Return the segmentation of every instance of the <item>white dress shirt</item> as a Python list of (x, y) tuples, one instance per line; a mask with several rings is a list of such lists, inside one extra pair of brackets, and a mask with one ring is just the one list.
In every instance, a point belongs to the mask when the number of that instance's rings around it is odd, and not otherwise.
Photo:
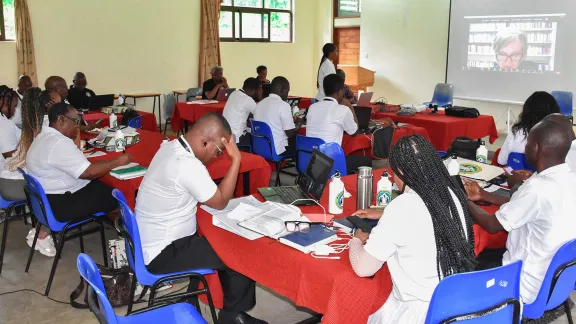
[(23, 95), (22, 95), (16, 90), (15, 92), (18, 96), (18, 100), (14, 113), (11, 117), (10, 120), (19, 128), (21, 128), (22, 122), (22, 103)]
[(521, 259), (523, 264), (520, 286), (520, 293), (524, 303), (530, 304), (535, 301), (549, 265), (556, 251), (566, 242), (576, 237), (576, 216), (576, 173), (572, 172), (568, 165), (564, 163), (547, 169), (539, 174), (535, 174), (524, 183), (512, 197), (509, 203), (502, 205), (496, 216), (500, 223), (509, 234), (506, 245), (507, 251), (503, 257), (503, 264), (506, 265)]
[(576, 140), (575, 140), (573, 141), (572, 141), (570, 150), (569, 151), (566, 158), (566, 162), (572, 170), (576, 172)]
[(498, 157), (498, 163), (501, 165), (508, 165), (508, 160), (510, 153), (520, 153), (525, 154), (525, 148), (527, 141), (527, 136), (522, 129), (515, 134), (512, 133), (508, 134), (502, 147)]
[(271, 129), (274, 140), (276, 154), (281, 154), (285, 152), (288, 144), (288, 138), (285, 133), (286, 130), (290, 130), (296, 127), (294, 122), (290, 105), (275, 94), (270, 94), (268, 98), (263, 99), (257, 106), (254, 113), (254, 120), (266, 123)]
[(309, 107), (307, 115), (306, 136), (311, 137), (320, 138), (327, 143), (332, 142), (342, 145), (343, 131), (351, 135), (355, 134), (358, 128), (351, 110), (346, 106), (340, 104), (333, 98), (327, 97), (320, 101), (314, 104)]
[(326, 76), (332, 74), (336, 74), (336, 69), (334, 64), (330, 59), (326, 59), (321, 65), (318, 74), (318, 93), (316, 97), (316, 99), (319, 101), (325, 98), (325, 94), (323, 86), (323, 81)]
[(63, 194), (67, 192), (73, 193), (85, 187), (90, 181), (79, 178), (82, 174), (91, 164), (75, 144), (73, 140), (65, 136), (57, 130), (51, 127), (43, 127), (41, 132), (34, 140), (27, 154), (26, 163), (28, 173), (37, 179), (43, 187), (47, 194)]
[(247, 127), (247, 120), (250, 113), (254, 113), (256, 106), (254, 99), (248, 96), (241, 88), (233, 92), (229, 97), (224, 108), (223, 115), (230, 125), (233, 133), (236, 139), (236, 143), (239, 143), (239, 138), (243, 135), (245, 130)]
[(12, 120), (7, 119), (4, 115), (0, 115), (0, 178), (9, 179), (23, 179), (22, 175), (18, 171), (13, 172), (9, 171), (6, 167), (6, 162), (10, 159), (5, 159), (1, 153), (7, 153), (16, 150), (21, 134), (21, 130), (14, 124)]
[(213, 197), (217, 190), (217, 186), (211, 178), (205, 166), (196, 158), (187, 142), (181, 136), (186, 148), (177, 140), (163, 144), (160, 149), (155, 155), (140, 186), (136, 202), (136, 217), (142, 242), (144, 262), (148, 264), (161, 253), (164, 248), (180, 238), (190, 236), (196, 233), (196, 215), (198, 202), (202, 203)]

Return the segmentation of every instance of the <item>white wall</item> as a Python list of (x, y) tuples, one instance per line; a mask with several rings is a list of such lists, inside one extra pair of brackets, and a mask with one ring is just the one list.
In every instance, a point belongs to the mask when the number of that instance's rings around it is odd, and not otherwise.
[[(376, 97), (384, 96), (391, 103), (416, 103), (428, 101), (432, 98), (434, 85), (445, 81), (448, 34), (449, 8), (450, 0), (363, 0), (362, 5), (361, 28), (361, 66), (376, 71), (375, 85), (371, 90), (375, 92)], [(478, 108), (482, 114), (492, 115), (497, 118), (506, 111), (506, 105), (487, 103), (463, 101), (457, 100), (455, 104)], [(496, 123), (499, 130), (506, 129), (506, 115)], [(517, 117), (520, 107), (514, 106), (513, 111)]]

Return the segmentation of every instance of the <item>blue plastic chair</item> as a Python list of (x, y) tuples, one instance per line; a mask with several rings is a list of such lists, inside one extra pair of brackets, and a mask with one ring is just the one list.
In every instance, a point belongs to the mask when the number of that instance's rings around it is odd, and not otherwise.
[(306, 170), (311, 157), (311, 155), (314, 149), (318, 149), (320, 145), (325, 144), (325, 141), (319, 138), (309, 137), (298, 135), (296, 137), (296, 168), (299, 174), (304, 174)]
[[(24, 188), (28, 203), (37, 221), (36, 227), (36, 231), (30, 251), (25, 271), (28, 272), (35, 250), (35, 247), (42, 224), (51, 230), (52, 236), (57, 249), (54, 259), (45, 293), (45, 296), (48, 296), (59, 259), (65, 242), (77, 238), (79, 239), (80, 253), (84, 252), (83, 236), (89, 234), (100, 232), (104, 264), (107, 268), (108, 264), (104, 224), (101, 217), (106, 213), (98, 213), (88, 217), (69, 222), (59, 222), (54, 216), (44, 190), (40, 183), (34, 178), (19, 168), (19, 172), (23, 174), (26, 184)], [(99, 227), (94, 228), (87, 230), (82, 230), (82, 226), (89, 224), (94, 222), (98, 223)], [(77, 228), (77, 232), (67, 235), (70, 231)], [(57, 240), (57, 234), (61, 237)]]
[(560, 112), (566, 116), (571, 119), (573, 119), (573, 94), (572, 92), (562, 91), (553, 91), (551, 94), (556, 100), (560, 108)]
[(2, 240), (0, 250), (0, 275), (2, 271), (3, 261), (7, 237), (8, 227), (8, 223), (15, 218), (24, 216), (26, 215), (12, 215), (15, 208), (20, 206), (24, 206), (27, 204), (26, 200), (14, 201), (5, 200), (0, 194), (0, 209), (5, 210), (5, 217), (4, 221), (3, 228)]
[(138, 116), (129, 120), (128, 125), (126, 126), (131, 127), (137, 129), (141, 129), (142, 127), (142, 116)]
[(454, 90), (452, 84), (438, 83), (435, 87), (434, 93), (431, 102), (425, 102), (424, 104), (428, 106), (431, 105), (435, 105), (439, 107), (445, 107), (453, 104), (453, 94)]
[(347, 166), (344, 152), (342, 148), (339, 144), (331, 142), (332, 143), (326, 143), (319, 146), (319, 151), (325, 154), (334, 160), (334, 164), (330, 174), (331, 178), (338, 170), (341, 176), (345, 176), (348, 174), (347, 170)]
[[(286, 160), (295, 158), (296, 155), (279, 156), (276, 152), (272, 132), (269, 126), (263, 122), (253, 120), (251, 121), (252, 147), (253, 153), (262, 157), (266, 160), (275, 163), (276, 169), (276, 186), (280, 186), (280, 180), (281, 164)], [(294, 174), (286, 172), (285, 173), (295, 176), (297, 175)]]
[[(164, 111), (163, 109), (164, 114), (165, 124), (164, 131), (164, 135), (166, 135), (167, 127), (168, 129), (167, 125), (170, 124), (172, 115), (177, 101), (176, 97), (171, 93), (167, 93), (165, 94), (164, 95)], [(179, 135), (179, 130), (178, 133)]]
[[(152, 306), (155, 302), (159, 302), (206, 294), (214, 322), (217, 323), (217, 318), (211, 294), (204, 276), (216, 273), (211, 269), (192, 269), (180, 272), (161, 274), (154, 274), (149, 272), (144, 262), (142, 247), (138, 226), (135, 215), (127, 203), (124, 195), (118, 189), (114, 189), (112, 193), (113, 197), (117, 200), (121, 213), (122, 221), (121, 233), (124, 238), (127, 247), (126, 252), (128, 262), (134, 273), (137, 280), (140, 284), (144, 285), (146, 290), (142, 292), (143, 296), (147, 290), (147, 286), (151, 287), (148, 304), (148, 306)], [(204, 289), (199, 289), (195, 291), (171, 295), (155, 298), (156, 291), (159, 285), (165, 282), (173, 281), (180, 279), (197, 279), (204, 285)], [(128, 307), (127, 316), (132, 312), (133, 302), (136, 286), (136, 280), (132, 280), (130, 300)]]
[(513, 153), (510, 153), (508, 158), (507, 165), (513, 169), (514, 170), (525, 170), (536, 171), (536, 169), (529, 164), (527, 160), (526, 155), (523, 153), (511, 152)]
[(532, 319), (540, 318), (544, 312), (555, 308), (563, 304), (570, 324), (573, 324), (569, 305), (567, 300), (574, 289), (576, 282), (576, 239), (568, 242), (561, 246), (554, 256), (550, 264), (536, 300), (531, 304), (524, 304), (523, 316)]
[[(79, 272), (82, 277), (89, 285), (87, 292), (88, 305), (90, 309), (101, 323), (115, 324), (142, 323), (207, 323), (196, 309), (190, 303), (179, 303), (168, 305), (159, 305), (138, 310), (129, 316), (120, 316), (116, 315), (108, 299), (100, 273), (96, 264), (88, 255), (81, 253), (77, 259), (77, 267)], [(95, 293), (98, 300), (98, 304), (94, 295)]]
[(443, 279), (436, 288), (431, 300), (425, 324), (451, 323), (457, 321), (473, 323), (520, 323), (520, 277), (522, 265), (522, 261), (518, 261), (498, 268), (486, 270), (452, 275)]

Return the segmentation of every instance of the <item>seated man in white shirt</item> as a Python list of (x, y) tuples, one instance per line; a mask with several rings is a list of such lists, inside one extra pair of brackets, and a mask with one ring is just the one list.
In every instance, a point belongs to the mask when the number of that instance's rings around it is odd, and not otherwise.
[[(217, 269), (224, 291), (224, 306), (219, 315), (219, 323), (241, 323), (262, 324), (267, 323), (252, 317), (245, 312), (255, 306), (255, 282), (227, 267), (219, 257), (205, 237), (198, 235), (196, 217), (198, 203), (220, 210), (226, 207), (233, 195), (241, 160), (241, 155), (233, 139), (230, 126), (221, 114), (210, 113), (201, 117), (193, 126), (190, 131), (176, 140), (163, 144), (154, 157), (140, 187), (136, 203), (136, 216), (142, 241), (144, 261), (149, 271), (160, 274), (184, 271), (197, 268)], [(204, 165), (217, 156), (222, 154), (225, 149), (232, 160), (231, 165), (222, 181), (216, 185)], [(198, 282), (190, 282), (189, 291), (197, 289)], [(196, 303), (195, 297), (189, 302)]]
[[(107, 174), (114, 168), (125, 165), (131, 162), (132, 158), (129, 154), (123, 154), (108, 161), (89, 162), (73, 141), (79, 131), (79, 125), (80, 119), (76, 111), (72, 106), (62, 102), (51, 106), (49, 113), (50, 127), (43, 127), (40, 133), (34, 140), (28, 151), (26, 158), (26, 167), (29, 174), (37, 179), (42, 186), (46, 194), (55, 218), (63, 223), (91, 216), (95, 213), (102, 212), (108, 213), (110, 218), (118, 217), (116, 201), (111, 195), (112, 188), (96, 180)], [(46, 233), (41, 231), (37, 244), (42, 248), (45, 241), (53, 241)]]
[(290, 89), (290, 82), (285, 78), (280, 76), (273, 79), (271, 86), (271, 93), (268, 97), (264, 99), (258, 104), (254, 113), (254, 120), (266, 123), (271, 129), (275, 146), (276, 154), (281, 155), (294, 155), (296, 151), (295, 137), (303, 123), (305, 119), (299, 117), (295, 124), (290, 105), (286, 102)]
[[(338, 74), (332, 74), (325, 77), (323, 81), (323, 86), (326, 96), (324, 99), (310, 106), (307, 113), (306, 136), (311, 137), (319, 138), (323, 140), (327, 143), (332, 142), (342, 145), (343, 132), (354, 136), (358, 130), (358, 123), (354, 108), (351, 105), (347, 106), (343, 104), (344, 96), (344, 81)], [(346, 156), (346, 162), (348, 170), (356, 171), (360, 166), (372, 166), (371, 158), (365, 156)]]
[(249, 115), (254, 113), (256, 106), (255, 98), (257, 98), (258, 92), (261, 87), (260, 82), (255, 78), (248, 78), (245, 81), (242, 89), (235, 90), (229, 97), (224, 108), (223, 115), (230, 125), (236, 140), (236, 143), (240, 145), (250, 145), (250, 133), (246, 132)]
[[(558, 121), (553, 118), (546, 118), (532, 128), (528, 136), (525, 152), (529, 162), (536, 167), (537, 173), (528, 179), (513, 195), (509, 202), (502, 205), (495, 215), (489, 214), (470, 201), (486, 200), (498, 202), (495, 198), (476, 189), (467, 189), (469, 197), (468, 207), (476, 223), (489, 232), (494, 233), (505, 230), (509, 232), (505, 252), (501, 260), (504, 265), (520, 260), (524, 262), (521, 278), (521, 296), (524, 303), (530, 304), (536, 299), (548, 267), (556, 251), (566, 242), (575, 238), (576, 219), (573, 215), (576, 211), (576, 175), (565, 162), (567, 154), (574, 139), (574, 133), (570, 125)], [(494, 252), (489, 258), (483, 259), (481, 254), (479, 258), (481, 268), (498, 265), (493, 263)], [(472, 187), (469, 182), (465, 187)]]

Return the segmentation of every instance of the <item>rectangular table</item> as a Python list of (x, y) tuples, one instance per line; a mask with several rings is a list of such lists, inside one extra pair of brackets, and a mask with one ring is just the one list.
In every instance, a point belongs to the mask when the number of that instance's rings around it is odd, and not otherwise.
[[(239, 175), (235, 192), (235, 196), (241, 196), (257, 192), (257, 188), (269, 186), (271, 174), (271, 169), (267, 162), (260, 156), (242, 152), (242, 159), (239, 171)], [(127, 148), (125, 151), (133, 156), (133, 161), (138, 163), (143, 166), (148, 167), (161, 144), (163, 139), (163, 135), (157, 132), (152, 132), (140, 130), (140, 143)], [(108, 175), (106, 175), (99, 180), (123, 192), (131, 208), (134, 208), (137, 191), (144, 177), (126, 180), (120, 180)], [(213, 180), (223, 179), (231, 164), (231, 160), (227, 154), (223, 154), (206, 165), (206, 166)], [(89, 158), (89, 161), (108, 160), (120, 154), (113, 152), (101, 157)], [(94, 134), (82, 133), (82, 139), (94, 138)]]
[[(148, 131), (154, 132), (158, 132), (158, 128), (155, 119), (155, 115), (149, 112), (137, 111), (140, 116), (142, 116), (142, 129)], [(104, 127), (109, 126), (109, 115), (104, 113), (94, 111), (83, 114), (83, 118), (86, 122), (90, 123), (94, 123), (103, 118), (103, 120), (99, 127)], [(122, 117), (122, 114), (116, 114), (119, 123)]]
[[(341, 254), (339, 260), (318, 259), (266, 237), (251, 241), (212, 225), (212, 216), (199, 208), (197, 215), (199, 229), (226, 265), (293, 301), (296, 305), (304, 307), (324, 315), (321, 323), (366, 323), (368, 316), (380, 308), (388, 297), (392, 289), (392, 281), (386, 265), (371, 278), (361, 278), (354, 273), (349, 262), (348, 250)], [(504, 247), (507, 234), (502, 232), (492, 235), (474, 224), (475, 246), (476, 253), (487, 247)], [(350, 215), (356, 210), (356, 189), (357, 175), (342, 177), (347, 191), (353, 196), (344, 200), (344, 212), (338, 218)], [(222, 293), (220, 284), (216, 275), (206, 276), (217, 308), (222, 306)], [(303, 213), (323, 213), (320, 207), (301, 207)], [(326, 189), (320, 203), (328, 210), (328, 191)], [(374, 178), (379, 179), (384, 169), (374, 170)], [(495, 212), (496, 206), (484, 207), (491, 212)], [(260, 200), (261, 196), (256, 195)]]

